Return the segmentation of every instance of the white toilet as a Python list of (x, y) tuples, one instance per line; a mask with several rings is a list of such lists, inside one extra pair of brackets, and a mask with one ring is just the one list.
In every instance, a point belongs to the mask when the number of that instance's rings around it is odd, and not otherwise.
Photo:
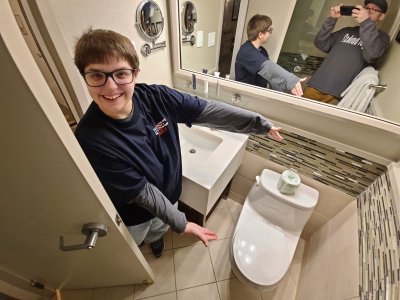
[(301, 183), (294, 195), (286, 195), (278, 191), (277, 184), (281, 175), (273, 171), (264, 169), (261, 176), (257, 176), (256, 180), (245, 201), (233, 236), (230, 252), (230, 260), (233, 271), (240, 280), (262, 290), (275, 288), (287, 271), (290, 265), (301, 233), (312, 212), (318, 201), (319, 192), (312, 188)]

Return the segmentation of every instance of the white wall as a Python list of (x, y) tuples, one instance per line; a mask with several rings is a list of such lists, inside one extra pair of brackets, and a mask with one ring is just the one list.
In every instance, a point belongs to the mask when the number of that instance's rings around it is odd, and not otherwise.
[(271, 17), (272, 21), (273, 33), (268, 40), (266, 44), (263, 45), (267, 50), (269, 54), (270, 60), (276, 62), (278, 58), (287, 28), (289, 24), (296, 1), (294, 0), (286, 0), (274, 1), (270, 0), (266, 1), (263, 0), (259, 1), (249, 1), (247, 13), (245, 22), (244, 27), (244, 31), (242, 39), (243, 44), (247, 39), (247, 35), (246, 30), (248, 22), (253, 15), (258, 14), (262, 14)]
[(167, 47), (155, 50), (148, 56), (144, 57), (140, 52), (141, 45), (146, 42), (141, 36), (135, 24), (136, 20), (136, 9), (141, 0), (118, 0), (118, 2), (105, 0), (87, 0), (83, 1), (77, 0), (42, 0), (37, 3), (43, 19), (49, 31), (56, 48), (59, 53), (65, 53), (65, 49), (69, 50), (62, 60), (64, 65), (69, 65), (66, 69), (69, 77), (81, 82), (74, 87), (76, 92), (84, 93), (86, 95), (85, 99), (79, 99), (84, 112), (91, 100), (76, 68), (72, 67), (73, 61), (74, 45), (81, 34), (90, 27), (95, 28), (110, 29), (125, 35), (131, 39), (137, 49), (140, 61), (140, 71), (138, 82), (153, 83), (158, 83), (171, 86), (171, 66), (169, 36), (169, 28), (167, 14), (167, 7), (166, 0), (156, 0), (155, 2), (159, 5), (164, 17), (164, 30), (156, 42), (167, 41)]
[(400, 62), (399, 55), (400, 57), (400, 44), (394, 40), (393, 40), (390, 48), (383, 58), (380, 62), (381, 67), (378, 68), (379, 72), (379, 82), (382, 84), (387, 84), (387, 88), (382, 92), (376, 95), (373, 100), (374, 109), (375, 109), (380, 117), (400, 123), (400, 100), (399, 102), (400, 87), (398, 79), (399, 78)]
[[(197, 13), (197, 22), (193, 34), (196, 38), (196, 44), (192, 46), (188, 43), (182, 44), (181, 49), (181, 54), (182, 68), (194, 71), (201, 72), (203, 68), (207, 69), (210, 73), (218, 70), (218, 65), (219, 45), (221, 38), (222, 21), (221, 18), (223, 15), (221, 1), (211, 0), (192, 0), (191, 2), (195, 5)], [(215, 38), (216, 44), (212, 46), (208, 47), (208, 34), (215, 31)], [(197, 47), (197, 34), (199, 31), (203, 31), (203, 44), (201, 47)], [(186, 1), (179, 1), (180, 5), (180, 12), (182, 9), (182, 4)]]

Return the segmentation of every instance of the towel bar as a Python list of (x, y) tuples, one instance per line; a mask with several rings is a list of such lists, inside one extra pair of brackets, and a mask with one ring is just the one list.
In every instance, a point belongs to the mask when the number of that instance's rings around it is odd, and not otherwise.
[(379, 84), (375, 85), (371, 84), (367, 87), (376, 89), (378, 88), (379, 89), (385, 89), (387, 88), (387, 84)]

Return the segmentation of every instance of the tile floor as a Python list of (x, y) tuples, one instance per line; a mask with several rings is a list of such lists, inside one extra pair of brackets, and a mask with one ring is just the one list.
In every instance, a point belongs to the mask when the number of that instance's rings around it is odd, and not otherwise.
[(205, 225), (218, 234), (218, 240), (209, 243), (209, 247), (205, 247), (202, 243), (189, 236), (176, 234), (172, 232), (166, 233), (166, 249), (164, 255), (156, 259), (147, 245), (140, 248), (156, 276), (155, 282), (151, 285), (139, 285), (63, 292), (63, 300), (137, 300), (141, 299), (152, 300), (244, 300), (294, 300), (300, 271), (305, 242), (301, 239), (289, 270), (277, 288), (271, 291), (259, 291), (241, 283), (232, 272), (229, 260), (229, 247), (235, 225), (240, 213), (242, 205), (230, 199), (222, 199)]

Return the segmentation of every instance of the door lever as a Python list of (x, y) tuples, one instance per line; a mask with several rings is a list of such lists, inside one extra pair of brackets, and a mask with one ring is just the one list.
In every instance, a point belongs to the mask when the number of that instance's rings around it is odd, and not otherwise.
[(92, 223), (87, 223), (83, 225), (82, 230), (81, 229), (82, 234), (86, 236), (86, 241), (82, 244), (65, 246), (64, 243), (64, 237), (60, 235), (59, 246), (60, 250), (65, 251), (71, 251), (85, 249), (89, 249), (89, 250), (94, 248), (98, 237), (102, 237), (107, 235), (107, 229), (106, 225), (98, 223)]

